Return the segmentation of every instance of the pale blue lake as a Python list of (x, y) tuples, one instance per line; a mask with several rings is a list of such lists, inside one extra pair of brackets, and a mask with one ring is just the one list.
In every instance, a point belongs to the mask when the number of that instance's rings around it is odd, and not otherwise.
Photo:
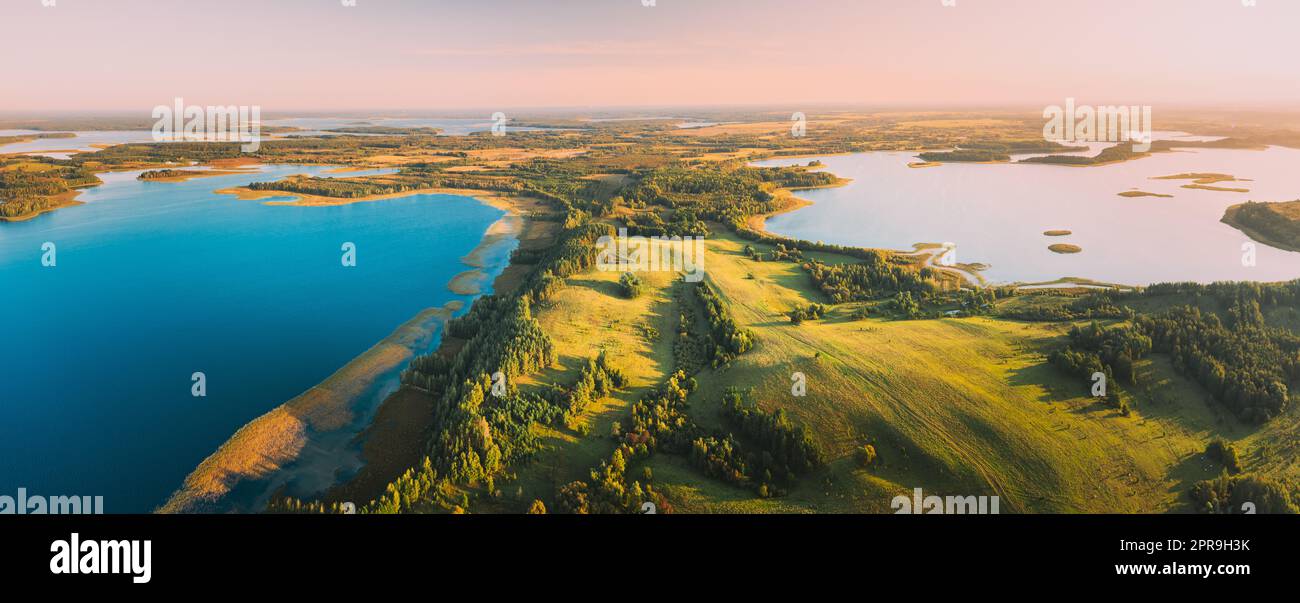
[[(938, 167), (910, 168), (916, 153), (884, 152), (761, 161), (756, 166), (803, 164), (819, 159), (827, 171), (854, 181), (844, 187), (798, 191), (812, 205), (768, 219), (766, 228), (775, 233), (812, 241), (910, 251), (916, 243), (954, 243), (958, 261), (989, 264), (983, 275), (990, 283), (1041, 282), (1070, 276), (1131, 285), (1178, 281), (1276, 281), (1300, 278), (1300, 254), (1255, 243), (1255, 265), (1243, 266), (1243, 245), (1251, 241), (1245, 234), (1219, 221), (1228, 206), (1246, 201), (1284, 201), (1300, 198), (1300, 150), (1274, 146), (1264, 151), (1191, 149), (1093, 168), (1027, 164), (948, 163)], [(1161, 180), (1152, 178), (1191, 172), (1218, 172), (1251, 181), (1220, 183), (1216, 186), (1249, 189), (1249, 193), (1185, 189), (1190, 180)], [(1069, 243), (1083, 247), (1081, 254), (1060, 254), (1047, 250), (1052, 243)], [(1135, 189), (1174, 197), (1119, 197), (1118, 193)], [(1045, 237), (1044, 230), (1072, 230), (1070, 237)]]

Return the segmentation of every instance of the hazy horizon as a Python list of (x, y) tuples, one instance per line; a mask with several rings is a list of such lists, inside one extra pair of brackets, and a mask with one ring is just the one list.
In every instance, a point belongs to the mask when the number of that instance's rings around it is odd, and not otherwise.
[(1300, 20), (1300, 4), (1261, 0), (1254, 7), (1237, 0), (1178, 0), (1069, 2), (960, 0), (948, 7), (939, 0), (819, 1), (793, 3), (772, 1), (658, 0), (652, 8), (637, 0), (572, 1), (548, 3), (496, 0), (450, 5), (401, 0), (357, 0), (353, 7), (336, 0), (288, 0), (271, 4), (252, 1), (55, 0), (55, 6), (16, 0), (1, 5), (0, 62), (10, 84), (0, 91), (0, 112), (141, 112), (181, 96), (188, 103), (258, 105), (267, 113), (386, 111), (467, 111), (472, 109), (613, 110), (786, 106), (1036, 107), (1076, 98), (1080, 103), (1271, 108), (1300, 100), (1300, 80), (1289, 65), (1291, 24)]

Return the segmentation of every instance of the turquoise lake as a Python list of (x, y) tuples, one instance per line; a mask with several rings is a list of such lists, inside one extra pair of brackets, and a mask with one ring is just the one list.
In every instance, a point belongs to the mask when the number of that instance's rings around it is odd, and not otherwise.
[[(422, 310), (473, 297), (451, 293), (447, 283), (468, 268), (461, 260), (505, 212), (459, 195), (423, 195), (329, 207), (273, 206), (212, 193), (217, 189), (300, 174), (326, 175), (327, 167), (265, 166), (259, 172), (179, 182), (139, 182), (136, 171), (101, 175), (106, 184), (86, 190), (79, 199), (87, 204), (61, 209), (26, 222), (0, 223), (0, 310), (5, 316), (0, 358), (0, 494), (14, 496), (21, 487), (31, 495), (103, 495), (106, 513), (147, 512), (160, 505), (192, 470), (243, 424), (319, 383)], [(489, 255), (487, 273), (500, 272), (514, 243)], [(207, 397), (191, 396), (192, 373), (206, 374)], [(341, 246), (348, 241), (356, 245), (356, 267), (343, 267)], [(42, 244), (55, 243), (57, 265), (42, 266)]]

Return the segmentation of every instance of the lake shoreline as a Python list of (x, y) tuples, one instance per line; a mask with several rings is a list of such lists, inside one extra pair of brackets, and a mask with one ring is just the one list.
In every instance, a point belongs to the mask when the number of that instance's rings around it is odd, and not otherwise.
[(1257, 230), (1240, 222), (1237, 218), (1237, 214), (1244, 203), (1242, 204), (1236, 204), (1228, 207), (1220, 221), (1236, 229), (1244, 234), (1252, 240), (1281, 250), (1295, 252), (1300, 252), (1300, 246), (1291, 245), (1284, 242), (1278, 241), (1261, 233)]
[[(794, 195), (799, 191), (842, 187), (854, 182), (851, 178), (838, 177), (835, 183), (825, 185), (778, 189), (783, 193), (785, 204), (775, 211), (748, 216), (744, 225), (749, 229), (763, 235), (794, 241), (799, 239), (772, 231), (767, 228), (767, 220), (776, 216), (793, 212), (814, 205), (813, 201)], [(956, 274), (966, 282), (980, 286), (986, 285), (984, 278), (974, 269), (966, 269), (959, 266), (945, 266), (933, 263), (937, 255), (929, 250), (942, 246), (932, 243), (916, 243), (910, 251), (872, 247), (860, 247), (864, 249), (880, 249), (901, 255), (923, 256), (922, 265), (933, 269)]]
[[(384, 395), (373, 408), (357, 409), (358, 402), (400, 372), (413, 357), (445, 341), (442, 330), (448, 320), (466, 307), (464, 302), (455, 299), (441, 307), (426, 308), (362, 354), (354, 358), (321, 383), (245, 424), (186, 476), (181, 485), (155, 513), (197, 513), (231, 511), (258, 511), (257, 505), (276, 492), (264, 491), (292, 478), (295, 470), (320, 473), (320, 458), (307, 462), (305, 450), (321, 457), (319, 442), (329, 436), (336, 436), (344, 430), (357, 432), (342, 440), (348, 448), (369, 431), (390, 400), (405, 388)], [(499, 266), (498, 279), (509, 267), (509, 260), (498, 266), (488, 266), (484, 258), (492, 251), (517, 240), (530, 223), (523, 210), (534, 205), (534, 200), (485, 191), (438, 189), (436, 194), (453, 194), (471, 198), (507, 213), (488, 227), (477, 246), (461, 259), (473, 268), (455, 276), (447, 286), (458, 295), (480, 295), (482, 282)], [(255, 490), (253, 508), (239, 509), (240, 503), (249, 503), (240, 492)], [(432, 193), (432, 191), (409, 191), (389, 198)], [(368, 459), (359, 454), (363, 470)]]
[(454, 301), (440, 307), (426, 309), (369, 349), (339, 369), (323, 382), (248, 422), (202, 462), (183, 480), (182, 484), (156, 512), (161, 513), (198, 513), (227, 511), (231, 501), (227, 498), (238, 486), (270, 478), (298, 459), (315, 436), (345, 428), (354, 420), (353, 402), (383, 374), (401, 365), (414, 355), (411, 347), (459, 309), (460, 302)]
[[(330, 488), (321, 499), (325, 503), (352, 502), (359, 507), (382, 496), (385, 488), (405, 471), (418, 465), (428, 452), (425, 447), (432, 424), (432, 397), (429, 392), (412, 386), (403, 385), (388, 395), (379, 406), (371, 423), (357, 438), (361, 445), (361, 459), (364, 464), (355, 474)], [(512, 216), (506, 215), (497, 224), (517, 224), (518, 230), (512, 234), (520, 249), (534, 250), (548, 247), (553, 242), (555, 222), (532, 218), (530, 214), (546, 206), (544, 202), (528, 197), (507, 197), (496, 193), (492, 199), (484, 199), (485, 204), (509, 200), (515, 220), (507, 222)], [(531, 268), (531, 264), (518, 264), (511, 259), (492, 281), (492, 294), (508, 293), (520, 284)], [(464, 341), (444, 335), (434, 353), (447, 358), (455, 357)], [(485, 236), (485, 243), (467, 256), (465, 261), (472, 262), (488, 248), (490, 234)]]
[[(261, 160), (249, 158), (236, 158), (234, 159), (217, 159), (198, 166), (185, 166), (181, 167), (212, 167), (212, 171), (192, 171), (182, 176), (177, 176), (147, 180), (155, 182), (185, 182), (193, 178), (232, 175), (250, 172), (243, 167), (261, 165)], [(102, 181), (52, 196), (57, 200), (54, 205), (31, 212), (12, 217), (0, 216), (0, 222), (20, 222), (33, 219), (41, 215), (61, 209), (83, 205), (84, 203), (75, 199), (85, 189), (102, 186)], [(94, 174), (98, 174), (160, 169), (177, 169), (169, 163), (148, 167), (136, 167), (95, 170)], [(76, 153), (83, 151), (69, 151)]]
[(79, 206), (85, 203), (75, 199), (82, 193), (82, 189), (75, 189), (53, 196), (57, 200), (54, 205), (42, 208), (38, 210), (10, 217), (4, 216), (0, 216), (0, 222), (22, 222), (34, 219), (44, 214), (65, 208)]

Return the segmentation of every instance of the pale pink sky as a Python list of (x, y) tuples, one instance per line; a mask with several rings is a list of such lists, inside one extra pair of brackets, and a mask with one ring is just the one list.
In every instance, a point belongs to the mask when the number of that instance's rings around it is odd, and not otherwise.
[(658, 0), (653, 8), (635, 0), (359, 0), (350, 8), (338, 0), (55, 0), (55, 7), (43, 7), (41, 0), (0, 0), (0, 110), (147, 110), (179, 96), (195, 104), (261, 105), (264, 111), (375, 109), (500, 109), (549, 106), (788, 105), (833, 103), (954, 105), (1003, 104), (1042, 106), (1073, 97), (1086, 104), (1275, 105), (1300, 102), (1300, 69), (1296, 63), (1296, 30), (1300, 23), (1300, 0), (1261, 0), (1247, 8), (1238, 0), (958, 0), (952, 8), (937, 0)]

